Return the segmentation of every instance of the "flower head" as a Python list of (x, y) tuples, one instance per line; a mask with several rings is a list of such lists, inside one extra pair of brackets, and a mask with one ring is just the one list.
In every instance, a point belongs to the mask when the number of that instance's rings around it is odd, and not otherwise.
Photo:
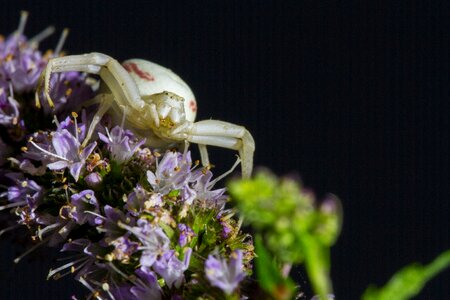
[[(212, 173), (193, 165), (190, 152), (167, 151), (163, 157), (154, 149), (143, 147), (145, 141), (129, 130), (124, 118), (120, 126), (114, 126), (115, 117), (106, 113), (89, 134), (90, 143), (85, 140), (99, 105), (93, 104), (78, 112), (85, 100), (94, 98), (94, 86), (85, 74), (54, 69), (50, 77), (50, 94), (54, 107), (45, 98), (40, 74), (50, 58), (59, 56), (67, 31), (63, 34), (54, 52), (42, 55), (37, 46), (40, 41), (54, 30), (50, 27), (33, 39), (27, 39), (23, 34), (27, 14), (23, 12), (18, 31), (6, 38), (0, 35), (0, 125), (3, 129), (0, 140), (0, 211), (15, 212), (7, 214), (15, 226), (0, 230), (0, 235), (19, 226), (26, 227), (36, 244), (17, 258), (16, 262), (39, 246), (59, 246), (62, 252), (68, 252), (62, 264), (49, 272), (49, 277), (56, 279), (72, 273), (90, 292), (89, 298), (116, 299), (189, 299), (216, 296), (217, 290), (192, 288), (206, 277), (228, 293), (233, 291), (243, 276), (241, 254), (237, 251), (228, 263), (217, 256), (209, 256), (204, 269), (198, 264), (216, 247), (218, 253), (228, 253), (229, 249), (246, 249), (245, 254), (253, 253), (238, 223), (231, 221), (233, 214), (223, 215), (225, 200), (224, 189), (213, 190), (214, 184), (233, 170), (212, 181)], [(39, 110), (32, 104), (36, 99), (42, 106)], [(245, 257), (246, 262), (252, 258)]]

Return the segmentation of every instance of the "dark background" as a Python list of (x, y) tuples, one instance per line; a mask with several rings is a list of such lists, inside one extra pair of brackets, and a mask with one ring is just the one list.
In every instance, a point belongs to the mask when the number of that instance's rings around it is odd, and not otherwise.
[[(332, 275), (337, 299), (358, 299), (369, 283), (384, 284), (397, 269), (413, 261), (429, 262), (439, 253), (450, 247), (449, 156), (449, 1), (443, 1), (289, 1), (187, 1), (183, 4), (163, 1), (3, 1), (0, 10), (0, 32), (6, 34), (16, 29), (21, 8), (31, 12), (25, 34), (32, 36), (49, 24), (72, 29), (65, 47), (71, 55), (95, 51), (106, 53), (120, 60), (137, 57), (151, 60), (172, 69), (188, 82), (196, 95), (199, 106), (198, 119), (214, 118), (244, 125), (253, 133), (257, 146), (255, 165), (269, 167), (279, 175), (297, 171), (305, 185), (315, 190), (319, 198), (329, 191), (339, 196), (344, 208), (344, 224), (342, 234), (332, 252)], [(16, 267), (12, 261), (18, 250), (3, 242), (1, 246), (0, 299), (64, 299), (83, 290), (69, 279), (55, 282), (45, 280), (50, 263), (24, 261)], [(450, 272), (446, 271), (427, 285), (418, 299), (446, 299), (450, 294)], [(235, 161), (233, 151), (212, 151), (212, 162), (217, 164), (216, 175), (225, 170)], [(41, 48), (54, 48), (59, 36), (54, 34)], [(305, 276), (296, 271), (301, 284), (306, 284)]]

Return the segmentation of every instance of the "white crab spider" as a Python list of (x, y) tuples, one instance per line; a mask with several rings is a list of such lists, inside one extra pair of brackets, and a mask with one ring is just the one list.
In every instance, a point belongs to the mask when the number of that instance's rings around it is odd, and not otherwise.
[[(106, 112), (111, 109), (118, 115), (124, 115), (128, 126), (137, 134), (146, 138), (146, 144), (153, 147), (160, 148), (167, 147), (176, 143), (186, 142), (198, 144), (203, 166), (209, 166), (209, 160), (206, 146), (209, 145), (238, 150), (241, 160), (243, 177), (250, 177), (253, 166), (253, 155), (255, 147), (253, 138), (245, 127), (218, 120), (207, 120), (195, 122), (196, 110), (196, 103), (194, 95), (188, 85), (177, 75), (168, 69), (154, 63), (140, 59), (133, 59), (125, 61), (122, 65), (116, 60), (104, 54), (97, 53), (52, 58), (41, 76), (44, 81), (44, 92), (51, 107), (54, 105), (50, 97), (50, 77), (53, 72), (79, 71), (94, 74), (98, 74), (105, 84), (107, 88), (93, 99), (93, 103), (101, 103), (93, 119), (83, 144), (86, 145), (94, 132), (96, 126)], [(36, 96), (36, 105), (40, 105), (37, 91)]]

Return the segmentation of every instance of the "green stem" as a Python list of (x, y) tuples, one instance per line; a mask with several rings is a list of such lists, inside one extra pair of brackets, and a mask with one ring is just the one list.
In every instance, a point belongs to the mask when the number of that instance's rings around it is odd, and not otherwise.
[(305, 254), (305, 264), (307, 272), (312, 284), (314, 292), (319, 295), (321, 299), (327, 299), (327, 294), (332, 293), (332, 286), (329, 274), (329, 270), (328, 257), (326, 257), (326, 249), (313, 237), (307, 233), (303, 233), (300, 239), (301, 244)]

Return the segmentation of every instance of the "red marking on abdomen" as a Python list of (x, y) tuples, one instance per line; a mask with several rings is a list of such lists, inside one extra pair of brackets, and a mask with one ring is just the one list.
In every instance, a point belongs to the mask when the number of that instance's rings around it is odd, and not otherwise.
[(147, 81), (154, 81), (155, 79), (151, 74), (142, 70), (138, 67), (136, 63), (130, 62), (126, 62), (128, 63), (123, 64), (123, 67), (130, 73), (134, 72), (137, 76)]
[(196, 103), (194, 99), (193, 99), (189, 101), (189, 106), (192, 111), (195, 112), (197, 111), (197, 107)]

